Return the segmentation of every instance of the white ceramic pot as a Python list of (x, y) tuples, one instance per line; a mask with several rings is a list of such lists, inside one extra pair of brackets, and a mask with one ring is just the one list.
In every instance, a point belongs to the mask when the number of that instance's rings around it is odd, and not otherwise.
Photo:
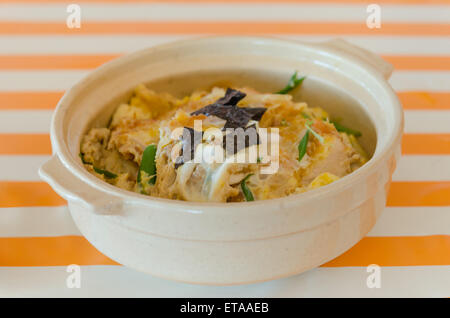
[[(373, 226), (385, 207), (387, 190), (399, 155), (403, 123), (402, 107), (387, 80), (393, 68), (377, 56), (340, 40), (317, 44), (293, 42), (270, 38), (248, 37), (209, 37), (154, 47), (121, 57), (98, 68), (68, 91), (59, 103), (52, 120), (51, 135), (54, 156), (41, 167), (40, 174), (68, 203), (72, 216), (83, 235), (104, 254), (123, 265), (164, 278), (192, 283), (225, 285), (258, 282), (297, 274), (320, 265), (336, 257), (357, 243)], [(116, 188), (96, 178), (85, 170), (78, 157), (81, 138), (90, 127), (105, 125), (117, 104), (126, 99), (137, 84), (144, 82), (157, 91), (168, 91), (180, 96), (196, 88), (221, 83), (252, 86), (263, 91), (274, 91), (285, 85), (294, 69), (308, 77), (295, 97), (326, 109), (334, 116), (345, 118), (354, 127), (363, 131), (362, 143), (374, 155), (366, 165), (338, 181), (307, 193), (272, 200), (238, 203), (197, 203), (154, 198)]]

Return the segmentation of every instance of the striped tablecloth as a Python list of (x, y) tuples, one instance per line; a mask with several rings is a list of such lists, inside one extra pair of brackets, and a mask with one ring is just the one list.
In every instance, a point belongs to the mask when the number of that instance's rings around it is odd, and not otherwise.
[[(109, 0), (91, 1), (73, 0), (81, 6), (81, 29), (69, 29), (66, 24), (68, 2), (56, 0), (0, 0), (0, 296), (223, 296), (259, 297), (344, 296), (450, 296), (450, 0), (378, 0), (381, 10), (381, 28), (369, 29), (366, 24), (368, 2), (361, 0), (332, 1), (276, 0), (200, 0), (196, 2), (177, 0), (162, 1), (142, 0), (132, 3)], [(298, 276), (260, 284), (234, 287), (209, 287), (188, 285), (158, 279), (120, 266), (102, 255), (81, 236), (71, 219), (63, 200), (46, 184), (39, 180), (37, 169), (50, 155), (49, 127), (52, 111), (64, 91), (95, 67), (122, 54), (161, 43), (202, 34), (268, 34), (296, 40), (320, 41), (338, 36), (381, 55), (396, 67), (390, 81), (403, 103), (406, 118), (401, 160), (394, 176), (385, 212), (370, 234), (349, 251), (327, 264)], [(67, 288), (68, 264), (81, 265), (81, 288)], [(380, 265), (381, 288), (367, 288), (368, 264)]]

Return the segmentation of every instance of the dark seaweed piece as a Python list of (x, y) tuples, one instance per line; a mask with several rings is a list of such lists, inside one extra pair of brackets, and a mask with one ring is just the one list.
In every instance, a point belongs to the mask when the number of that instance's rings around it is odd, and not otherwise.
[(201, 143), (203, 136), (204, 132), (196, 131), (192, 128), (188, 127), (184, 127), (183, 130), (182, 137), (181, 135), (182, 148), (180, 152), (180, 156), (177, 157), (175, 161), (175, 169), (194, 158), (195, 150), (197, 146)]
[(198, 115), (203, 114), (207, 116), (213, 115), (225, 120), (227, 120), (230, 115), (229, 112), (233, 107), (231, 106), (236, 106), (239, 101), (243, 99), (246, 95), (245, 93), (229, 88), (228, 87), (225, 96), (219, 99), (215, 102), (200, 109), (191, 113), (191, 115)]
[(215, 104), (226, 105), (237, 105), (238, 102), (244, 98), (245, 98), (246, 94), (240, 91), (229, 88), (228, 87), (224, 97), (221, 98), (216, 101)]
[(241, 150), (249, 147), (256, 144), (260, 144), (260, 138), (255, 125), (253, 125), (246, 128), (229, 129), (231, 130), (229, 132), (228, 130), (223, 138), (223, 148), (226, 150), (227, 154), (235, 154)]
[(224, 128), (245, 128), (250, 120), (255, 120), (260, 121), (267, 108), (238, 107), (237, 103), (244, 98), (246, 94), (235, 89), (228, 88), (225, 94), (226, 95), (215, 102), (191, 113), (191, 115), (198, 115), (203, 114), (207, 116), (215, 116), (227, 121), (226, 122)]
[(222, 105), (214, 103), (209, 105), (208, 105), (198, 110), (193, 112), (190, 114), (191, 116), (203, 114), (207, 116), (215, 116), (225, 120), (227, 119), (229, 115), (228, 112), (232, 109), (233, 105)]
[[(254, 125), (244, 128), (239, 127), (235, 129), (234, 128), (227, 130), (223, 138), (222, 146), (228, 154), (235, 154), (241, 150), (256, 144), (260, 144), (260, 138), (255, 124)], [(194, 159), (195, 150), (202, 141), (204, 132), (197, 131), (189, 127), (184, 127), (182, 136), (181, 137), (182, 147), (179, 155), (175, 161), (175, 169), (187, 162)]]
[(245, 107), (240, 109), (243, 109), (248, 113), (251, 115), (251, 119), (253, 120), (260, 121), (262, 117), (267, 109), (263, 107)]
[(226, 122), (223, 128), (225, 129), (230, 128), (245, 128), (248, 123), (251, 119), (252, 116), (245, 109), (237, 107), (238, 106), (231, 106), (230, 109), (227, 114)]

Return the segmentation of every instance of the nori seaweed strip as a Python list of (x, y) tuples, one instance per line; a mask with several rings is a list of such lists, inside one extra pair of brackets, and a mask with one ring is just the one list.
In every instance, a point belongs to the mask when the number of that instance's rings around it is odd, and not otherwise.
[(243, 109), (252, 116), (251, 119), (253, 120), (260, 121), (262, 117), (267, 109), (268, 108), (260, 107), (245, 107), (240, 109)]
[(228, 87), (225, 96), (219, 99), (215, 102), (200, 109), (191, 113), (191, 115), (198, 115), (203, 114), (207, 116), (213, 115), (225, 120), (227, 120), (230, 115), (229, 113), (238, 102), (243, 99), (246, 95), (245, 93), (229, 88)]
[(237, 90), (228, 88), (225, 94), (226, 95), (215, 102), (191, 113), (191, 115), (198, 115), (203, 114), (207, 116), (215, 116), (227, 121), (226, 122), (224, 128), (245, 128), (250, 120), (254, 120), (259, 121), (267, 109), (262, 107), (238, 107), (237, 103), (244, 98), (246, 94)]
[[(242, 128), (242, 131), (227, 132), (223, 139), (223, 148), (229, 153), (235, 154), (239, 151), (252, 145), (260, 143), (260, 139), (255, 125), (246, 127), (250, 120), (254, 120), (259, 121), (267, 109), (263, 107), (238, 107), (237, 103), (244, 98), (246, 94), (237, 90), (227, 88), (226, 92), (224, 97), (220, 98), (215, 102), (191, 113), (191, 116), (203, 114), (207, 116), (215, 116), (227, 121), (222, 130), (230, 128), (235, 129)], [(175, 169), (194, 158), (196, 146), (202, 142), (203, 132), (194, 132), (194, 128), (184, 127), (183, 134), (181, 138), (182, 144), (182, 148), (180, 152), (180, 156), (175, 159)], [(227, 138), (233, 137), (232, 148), (227, 149)], [(249, 130), (255, 129), (256, 138), (250, 138), (250, 134)], [(244, 133), (243, 138), (238, 138), (239, 133)]]
[(246, 94), (240, 91), (229, 88), (227, 88), (227, 90), (224, 97), (223, 97), (219, 99), (215, 102), (216, 104), (225, 105), (237, 105), (238, 102), (244, 98), (245, 98)]
[[(252, 125), (241, 130), (235, 130), (231, 132), (226, 133), (223, 138), (223, 148), (226, 150), (227, 154), (235, 154), (241, 150), (249, 147), (256, 144), (260, 144), (260, 138), (256, 128), (256, 125)], [(248, 131), (251, 130), (255, 130), (254, 134), (255, 134), (256, 138), (250, 138)], [(227, 140), (233, 136), (233, 141), (227, 143)], [(244, 134), (243, 138), (238, 138), (240, 134)], [(241, 142), (244, 141), (244, 143)]]
[(181, 137), (182, 147), (180, 154), (180, 156), (176, 158), (175, 163), (175, 169), (182, 165), (186, 162), (192, 160), (194, 157), (196, 147), (201, 143), (203, 136), (204, 132), (196, 131), (192, 128), (188, 127), (183, 127), (183, 133)]
[(231, 106), (231, 108), (227, 114), (226, 118), (222, 118), (227, 120), (223, 128), (225, 129), (230, 128), (245, 128), (251, 119), (252, 116), (242, 108), (240, 108), (236, 106)]
[(208, 105), (198, 110), (191, 113), (190, 115), (193, 116), (203, 114), (207, 116), (215, 116), (225, 120), (227, 119), (229, 115), (228, 112), (233, 109), (233, 105), (223, 105), (215, 103)]

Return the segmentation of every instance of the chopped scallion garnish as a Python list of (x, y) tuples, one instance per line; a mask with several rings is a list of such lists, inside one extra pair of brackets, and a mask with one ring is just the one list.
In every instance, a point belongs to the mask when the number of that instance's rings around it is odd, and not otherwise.
[(298, 161), (301, 161), (304, 156), (306, 153), (309, 137), (309, 130), (307, 130), (305, 134), (301, 140), (298, 146), (299, 156)]
[(287, 85), (281, 90), (275, 93), (278, 94), (286, 94), (290, 92), (290, 91), (294, 89), (302, 83), (306, 76), (298, 78), (297, 75), (297, 71), (295, 71), (295, 72), (290, 79)]
[(325, 143), (324, 142), (324, 138), (321, 136), (311, 128), (309, 123), (306, 123), (305, 125), (310, 132), (318, 139), (321, 144)]
[(140, 185), (141, 183), (141, 173), (144, 172), (149, 176), (151, 177), (148, 182), (150, 184), (154, 185), (156, 181), (156, 165), (155, 160), (157, 148), (156, 145), (148, 145), (144, 151), (139, 169), (139, 172), (137, 177), (137, 181)]
[(84, 154), (80, 152), (79, 155), (83, 164), (92, 164), (88, 162), (84, 159)]
[(246, 200), (247, 201), (254, 201), (254, 197), (251, 191), (248, 187), (246, 183), (247, 181), (253, 174), (248, 174), (241, 182), (241, 188), (243, 193)]
[(95, 167), (92, 163), (86, 161), (82, 152), (79, 155), (83, 164), (90, 165), (91, 165), (93, 169), (96, 173), (101, 174), (105, 176), (105, 178), (112, 179), (117, 178), (117, 175), (109, 171)]
[(337, 131), (342, 132), (353, 135), (356, 137), (360, 137), (362, 134), (361, 132), (347, 127), (340, 124), (334, 121), (331, 121), (331, 122), (335, 127)]
[(105, 176), (105, 178), (112, 179), (117, 178), (117, 175), (109, 171), (103, 169), (97, 168), (93, 166), (94, 171), (99, 174), (101, 174)]

